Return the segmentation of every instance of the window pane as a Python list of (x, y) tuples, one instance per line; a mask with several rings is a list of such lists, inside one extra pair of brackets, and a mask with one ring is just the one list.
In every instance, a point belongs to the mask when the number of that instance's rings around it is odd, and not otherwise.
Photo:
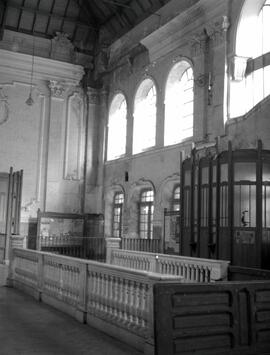
[(116, 95), (111, 104), (109, 112), (108, 131), (107, 156), (108, 161), (109, 160), (117, 158), (124, 154), (126, 149), (126, 125), (127, 107), (125, 97), (121, 94)]
[(133, 153), (137, 153), (141, 152), (145, 149), (151, 147), (155, 145), (156, 131), (156, 90), (153, 81), (149, 79), (145, 79), (141, 84), (136, 94), (135, 101), (134, 117), (133, 132)]
[(194, 98), (193, 89), (193, 72), (188, 62), (182, 61), (174, 65), (169, 75), (166, 86), (165, 105), (165, 127), (164, 144), (166, 145), (175, 144), (180, 142), (184, 139), (193, 136), (193, 96)]

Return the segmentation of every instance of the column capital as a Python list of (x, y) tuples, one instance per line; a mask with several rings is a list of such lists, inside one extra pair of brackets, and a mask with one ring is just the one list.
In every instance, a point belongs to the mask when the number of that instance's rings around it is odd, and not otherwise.
[(51, 96), (53, 97), (60, 98), (64, 98), (64, 94), (66, 90), (64, 83), (56, 80), (50, 80), (48, 84), (48, 86), (51, 92)]
[(89, 104), (99, 104), (99, 90), (95, 88), (89, 87), (87, 87), (87, 93)]

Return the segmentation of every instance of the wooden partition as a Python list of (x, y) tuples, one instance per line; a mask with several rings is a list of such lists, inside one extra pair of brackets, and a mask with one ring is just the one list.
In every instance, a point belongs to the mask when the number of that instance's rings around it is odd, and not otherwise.
[(106, 261), (106, 248), (104, 236), (104, 219), (102, 214), (73, 214), (69, 213), (41, 212), (39, 209), (38, 214), (37, 243), (37, 250), (50, 252), (58, 254), (100, 261)]
[(160, 284), (154, 286), (155, 338), (156, 350), (155, 355), (174, 355), (178, 354), (185, 355), (193, 354), (206, 355), (238, 355), (242, 354), (249, 355), (270, 354), (270, 313), (269, 309), (270, 299), (270, 281), (246, 281), (244, 282), (229, 282), (210, 284), (179, 285), (175, 284), (168, 285)]

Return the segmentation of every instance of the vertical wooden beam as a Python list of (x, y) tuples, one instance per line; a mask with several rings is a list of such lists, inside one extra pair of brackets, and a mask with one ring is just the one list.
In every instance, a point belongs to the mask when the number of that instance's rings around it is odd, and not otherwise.
[(234, 243), (234, 236), (233, 234), (234, 230), (233, 226), (234, 220), (233, 215), (234, 217), (234, 210), (233, 206), (234, 202), (233, 200), (234, 192), (234, 184), (233, 186), (234, 176), (233, 160), (232, 145), (230, 140), (228, 143), (228, 221), (229, 239), (231, 244), (230, 249), (230, 256), (232, 263), (234, 260), (233, 261)]
[(262, 157), (262, 141), (258, 140), (257, 154), (256, 171), (256, 234), (255, 243), (256, 261), (256, 265), (259, 269), (261, 266), (262, 243), (262, 187), (263, 172)]
[(11, 233), (12, 215), (13, 191), (12, 192), (13, 180), (13, 169), (11, 166), (9, 174), (8, 190), (7, 203), (6, 226), (5, 231), (5, 251), (4, 260), (5, 264), (9, 264), (9, 259), (10, 239)]
[(216, 257), (218, 260), (219, 256), (219, 240), (220, 236), (219, 234), (220, 228), (220, 156), (218, 156), (216, 160)]

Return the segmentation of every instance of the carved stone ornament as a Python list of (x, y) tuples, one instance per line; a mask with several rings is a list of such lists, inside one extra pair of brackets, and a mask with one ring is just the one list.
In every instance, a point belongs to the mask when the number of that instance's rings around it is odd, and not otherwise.
[(8, 98), (9, 97), (5, 96), (2, 90), (2, 88), (0, 88), (0, 125), (4, 123), (8, 120), (9, 114), (9, 105), (7, 100)]
[(52, 40), (53, 43), (58, 45), (58, 46), (67, 48), (72, 49), (74, 48), (73, 44), (71, 42), (68, 38), (68, 34), (59, 32), (56, 32), (56, 35)]
[(87, 92), (89, 103), (90, 104), (99, 104), (99, 92), (98, 90), (94, 88), (89, 87), (87, 88)]
[(226, 33), (230, 25), (229, 21), (227, 16), (221, 16), (221, 17), (207, 24), (200, 32), (196, 33), (190, 38), (189, 42), (194, 56), (204, 54), (208, 48), (207, 45), (208, 42), (211, 41), (211, 45), (215, 46), (223, 43), (226, 37)]
[(51, 91), (51, 95), (54, 97), (60, 98), (64, 98), (63, 97), (65, 91), (65, 88), (63, 83), (55, 80), (50, 80), (49, 85), (48, 85)]

